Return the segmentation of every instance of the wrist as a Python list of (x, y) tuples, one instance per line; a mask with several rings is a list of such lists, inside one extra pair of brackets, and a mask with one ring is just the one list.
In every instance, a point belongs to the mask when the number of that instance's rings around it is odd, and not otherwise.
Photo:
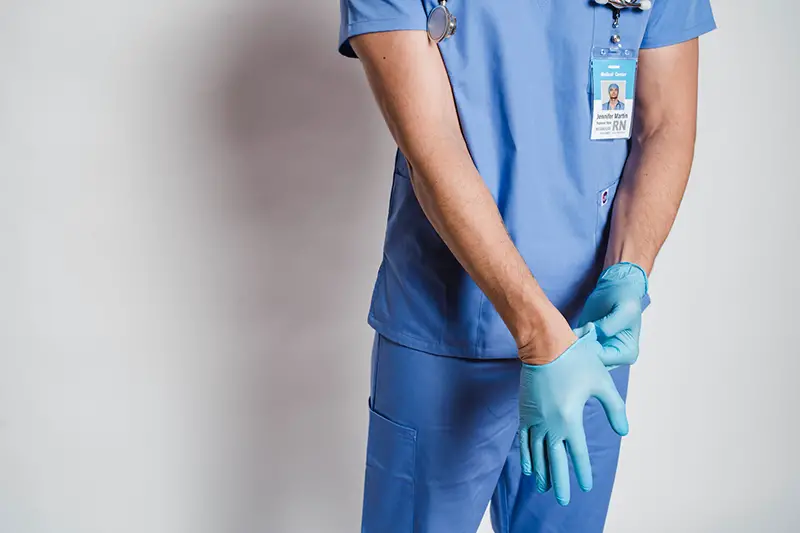
[(607, 269), (615, 265), (622, 263), (628, 263), (633, 264), (641, 268), (646, 277), (649, 277), (652, 270), (654, 261), (648, 254), (643, 253), (630, 243), (615, 243), (610, 243), (605, 256), (604, 269)]
[(554, 315), (563, 318), (553, 304), (543, 295), (534, 298), (524, 305), (517, 309), (515, 314), (507, 323), (509, 330), (516, 342), (518, 348), (522, 347), (531, 343), (534, 338), (541, 337), (543, 332), (547, 329), (549, 323), (552, 323)]
[(584, 326), (572, 330), (573, 334), (570, 338), (571, 342), (565, 349), (561, 350), (553, 356), (540, 361), (522, 360), (523, 366), (528, 368), (532, 371), (539, 371), (547, 368), (553, 365), (578, 346), (587, 342), (597, 341), (597, 334), (594, 323), (590, 322)]
[(649, 282), (647, 273), (641, 265), (628, 261), (622, 261), (607, 267), (602, 271), (597, 284), (598, 287), (623, 283), (641, 287), (641, 298), (648, 293)]
[(549, 309), (540, 311), (531, 322), (529, 329), (525, 330), (525, 336), (515, 337), (518, 348), (518, 357), (526, 364), (538, 366), (547, 364), (556, 359), (574, 343), (577, 337), (567, 321), (555, 307), (550, 304)]

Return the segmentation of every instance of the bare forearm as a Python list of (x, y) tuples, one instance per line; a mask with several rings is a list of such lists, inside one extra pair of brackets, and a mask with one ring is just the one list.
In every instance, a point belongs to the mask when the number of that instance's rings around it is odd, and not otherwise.
[(508, 234), (494, 200), (467, 154), (451, 157), (459, 152), (454, 149), (450, 158), (443, 154), (428, 163), (415, 166), (413, 162), (412, 182), (421, 206), (434, 227), (464, 268), (493, 304), (520, 345), (525, 344), (535, 333), (543, 316), (553, 311), (551, 304), (538, 285)]
[(649, 275), (656, 257), (671, 230), (686, 188), (691, 167), (694, 148), (694, 133), (682, 127), (672, 128), (666, 127), (645, 138), (636, 138), (614, 204), (610, 241), (605, 260), (606, 267), (622, 261), (632, 262), (641, 266)]
[(640, 58), (634, 132), (631, 151), (614, 204), (610, 240), (605, 260), (607, 266), (623, 261), (639, 264), (649, 274), (656, 258), (672, 227), (685, 191), (693, 159), (696, 129), (698, 52), (697, 39), (655, 50), (643, 50)]

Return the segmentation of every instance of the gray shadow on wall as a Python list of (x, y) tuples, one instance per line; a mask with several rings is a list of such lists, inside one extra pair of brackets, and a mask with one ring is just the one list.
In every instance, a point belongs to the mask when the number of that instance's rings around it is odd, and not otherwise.
[[(358, 244), (358, 228), (365, 224), (364, 204), (370, 196), (362, 182), (366, 127), (377, 111), (358, 63), (337, 55), (335, 27), (309, 28), (301, 10), (287, 6), (247, 20), (234, 36), (232, 60), (224, 68), (221, 92), (208, 110), (230, 163), (230, 175), (223, 177), (223, 220), (240, 244), (234, 263), (238, 279), (232, 281), (236, 328), (246, 339), (248, 354), (239, 399), (245, 412), (241, 436), (244, 457), (237, 458), (235, 492), (226, 496), (229, 530), (243, 533), (321, 531), (357, 531), (360, 513), (366, 402), (358, 387), (368, 390), (370, 332), (365, 324), (367, 299), (353, 299), (373, 280), (364, 278), (365, 265), (350, 265)], [(364, 373), (354, 375), (351, 368), (362, 368)], [(371, 276), (377, 264), (367, 264)]]

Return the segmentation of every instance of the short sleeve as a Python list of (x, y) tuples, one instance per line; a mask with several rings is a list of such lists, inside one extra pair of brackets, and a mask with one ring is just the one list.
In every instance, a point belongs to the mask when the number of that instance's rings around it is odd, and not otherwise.
[(427, 14), (422, 0), (340, 0), (341, 17), (339, 39), (339, 52), (346, 57), (357, 57), (349, 43), (351, 37), (361, 34), (377, 32), (404, 30), (426, 30), (427, 24)]
[(642, 43), (640, 48), (654, 48), (674, 45), (697, 37), (715, 29), (716, 25), (709, 0), (653, 0), (653, 6)]

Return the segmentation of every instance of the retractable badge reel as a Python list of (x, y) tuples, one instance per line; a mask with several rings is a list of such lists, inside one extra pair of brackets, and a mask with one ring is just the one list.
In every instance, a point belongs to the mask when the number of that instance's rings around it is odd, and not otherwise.
[(451, 13), (446, 4), (446, 0), (439, 0), (439, 4), (431, 10), (428, 16), (427, 23), (427, 32), (430, 39), (438, 44), (450, 37), (455, 33), (457, 25), (456, 17)]
[(595, 3), (602, 5), (608, 4), (619, 9), (630, 8), (628, 7), (638, 8), (644, 10), (649, 10), (652, 6), (652, 0), (595, 0)]
[(608, 5), (611, 9), (609, 40), (607, 46), (596, 46), (592, 49), (591, 68), (591, 86), (593, 106), (591, 140), (629, 139), (632, 133), (636, 73), (638, 61), (638, 50), (634, 48), (627, 48), (619, 28), (619, 20), (624, 9), (650, 10), (653, 4), (652, 0), (594, 0), (597, 5)]

